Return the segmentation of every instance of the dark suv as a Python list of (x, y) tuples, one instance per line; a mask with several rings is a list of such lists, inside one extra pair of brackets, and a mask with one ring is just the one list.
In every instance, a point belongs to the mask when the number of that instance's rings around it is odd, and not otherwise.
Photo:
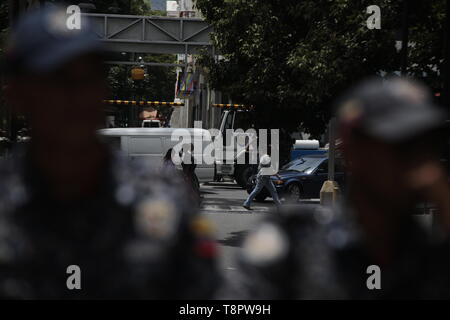
[[(328, 155), (309, 155), (292, 161), (282, 167), (278, 174), (271, 176), (273, 182), (280, 197), (289, 198), (293, 200), (320, 198), (320, 191), (324, 182), (328, 179)], [(336, 159), (335, 166), (335, 182), (336, 180), (341, 188), (345, 183), (345, 174), (341, 159)], [(258, 201), (263, 201), (270, 196), (269, 192), (264, 188), (255, 199)], [(247, 186), (247, 192), (250, 193), (255, 186), (256, 178), (254, 174), (249, 180)]]

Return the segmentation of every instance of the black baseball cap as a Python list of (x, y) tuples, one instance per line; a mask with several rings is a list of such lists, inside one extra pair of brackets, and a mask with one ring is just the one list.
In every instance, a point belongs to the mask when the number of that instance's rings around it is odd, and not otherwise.
[(350, 127), (376, 139), (390, 143), (399, 143), (440, 128), (444, 128), (447, 114), (444, 110), (433, 103), (432, 95), (426, 87), (413, 80), (402, 78), (393, 78), (388, 80), (380, 79), (370, 79), (353, 88), (339, 100), (337, 114), (340, 125)]
[(99, 38), (92, 30), (86, 19), (81, 18), (80, 29), (70, 29), (67, 24), (68, 19), (70, 15), (66, 12), (67, 8), (59, 6), (47, 6), (24, 14), (17, 23), (11, 34), (9, 44), (2, 62), (2, 70), (5, 75), (40, 74), (49, 73), (76, 57), (89, 53), (97, 53), (103, 56), (104, 49)]

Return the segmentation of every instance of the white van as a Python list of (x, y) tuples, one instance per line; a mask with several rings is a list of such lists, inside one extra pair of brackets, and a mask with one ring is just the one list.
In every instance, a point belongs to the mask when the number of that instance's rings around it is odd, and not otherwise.
[[(178, 144), (180, 141), (172, 141), (172, 133), (176, 130), (186, 130), (190, 135), (192, 144), (197, 139), (202, 139), (202, 150), (194, 150), (195, 154), (203, 151), (211, 142), (211, 135), (207, 130), (198, 128), (185, 128), (181, 129), (175, 128), (110, 128), (99, 130), (100, 136), (104, 138), (116, 146), (132, 159), (141, 158), (146, 161), (149, 161), (152, 166), (161, 167), (163, 163), (163, 159), (168, 150)], [(202, 163), (196, 165), (196, 174), (200, 182), (210, 182), (214, 181), (214, 164), (208, 164)], [(176, 166), (180, 169), (182, 166)]]
[(142, 127), (146, 127), (157, 128), (162, 127), (161, 124), (160, 120), (153, 119), (149, 119), (147, 120), (143, 120), (141, 126)]

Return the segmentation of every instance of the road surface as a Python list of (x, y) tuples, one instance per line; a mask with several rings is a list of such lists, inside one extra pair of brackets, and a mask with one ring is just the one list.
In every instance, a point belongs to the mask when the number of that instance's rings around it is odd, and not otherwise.
[(248, 232), (263, 218), (270, 214), (276, 214), (271, 210), (275, 209), (275, 205), (270, 197), (261, 203), (255, 202), (251, 205), (253, 210), (249, 211), (242, 207), (242, 205), (247, 196), (247, 192), (238, 186), (233, 182), (224, 182), (218, 183), (214, 182), (201, 185), (201, 191), (203, 198), (201, 211), (215, 226), (216, 236), (219, 247), (219, 260), (221, 269), (225, 271), (226, 277), (231, 276), (236, 269), (236, 263), (235, 258), (240, 252), (243, 240)]

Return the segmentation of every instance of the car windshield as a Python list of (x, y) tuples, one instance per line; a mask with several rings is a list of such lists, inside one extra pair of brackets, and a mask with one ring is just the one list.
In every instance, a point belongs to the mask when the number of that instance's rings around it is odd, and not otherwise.
[(290, 162), (284, 166), (283, 165), (282, 170), (287, 170), (296, 171), (309, 174), (310, 173), (324, 160), (323, 158), (303, 157), (305, 158), (300, 158)]

